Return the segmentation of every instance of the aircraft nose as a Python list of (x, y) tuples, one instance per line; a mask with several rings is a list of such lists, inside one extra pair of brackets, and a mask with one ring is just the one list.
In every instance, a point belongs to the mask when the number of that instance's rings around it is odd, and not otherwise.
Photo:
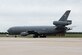
[(6, 31), (10, 34), (12, 33), (12, 28), (10, 28)]
[(11, 29), (10, 28), (6, 31), (9, 33)]

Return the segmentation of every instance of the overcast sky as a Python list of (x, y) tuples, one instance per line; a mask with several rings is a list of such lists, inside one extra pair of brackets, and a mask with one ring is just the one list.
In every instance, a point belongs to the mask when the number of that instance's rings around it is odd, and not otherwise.
[(73, 30), (71, 31), (82, 32), (82, 0), (0, 0), (0, 32), (8, 31), (7, 30), (7, 29), (13, 26), (33, 26), (31, 25), (36, 26), (38, 25), (39, 27), (40, 25), (43, 26), (41, 25), (51, 26), (53, 25), (53, 21), (56, 21), (60, 19), (60, 18), (66, 10), (71, 10), (71, 11), (70, 15), (68, 19), (73, 21), (73, 24), (68, 27), (73, 27)]

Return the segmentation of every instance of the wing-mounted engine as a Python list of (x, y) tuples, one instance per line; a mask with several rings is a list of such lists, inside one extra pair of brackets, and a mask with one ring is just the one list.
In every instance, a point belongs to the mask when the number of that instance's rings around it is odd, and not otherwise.
[(29, 34), (26, 32), (21, 32), (20, 35), (23, 36), (27, 36)]
[(62, 26), (71, 25), (72, 23), (72, 21), (70, 20), (66, 20), (68, 21), (54, 21), (53, 24), (57, 26)]

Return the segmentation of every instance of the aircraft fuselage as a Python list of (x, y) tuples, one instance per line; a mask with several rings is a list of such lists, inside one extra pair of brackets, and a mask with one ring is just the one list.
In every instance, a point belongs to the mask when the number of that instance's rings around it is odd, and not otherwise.
[(43, 34), (53, 34), (54, 32), (54, 35), (56, 31), (55, 28), (57, 27), (53, 26), (20, 26), (18, 27), (12, 27), (9, 29), (8, 30), (9, 34), (15, 35), (16, 34), (21, 34), (21, 32), (28, 32), (28, 35), (29, 34), (33, 34), (34, 33), (29, 33), (29, 32), (38, 32), (36, 33)]

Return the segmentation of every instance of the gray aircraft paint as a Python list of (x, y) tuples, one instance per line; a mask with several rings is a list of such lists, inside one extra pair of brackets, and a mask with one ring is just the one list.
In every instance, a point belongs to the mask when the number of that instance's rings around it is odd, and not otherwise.
[[(71, 20), (67, 20), (68, 16), (69, 16), (70, 10), (67, 10), (64, 14), (59, 20), (60, 21), (56, 21), (56, 23), (55, 21), (53, 22), (54, 26), (20, 26), (12, 27), (8, 29), (8, 33), (12, 35), (25, 34), (25, 35), (29, 34), (33, 34), (35, 35), (38, 34), (36, 35), (47, 34), (56, 34), (62, 32), (63, 33), (64, 31), (64, 33), (68, 30), (66, 29), (71, 30), (67, 28), (66, 25), (68, 25), (72, 24), (72, 21)], [(57, 24), (56, 27), (54, 23), (54, 22)]]
[(11, 33), (9, 34), (14, 34), (15, 33), (20, 34), (22, 32), (34, 31), (35, 32), (48, 34), (55, 33), (55, 31), (54, 31), (56, 27), (54, 26), (22, 26), (18, 27), (12, 27), (7, 31)]

